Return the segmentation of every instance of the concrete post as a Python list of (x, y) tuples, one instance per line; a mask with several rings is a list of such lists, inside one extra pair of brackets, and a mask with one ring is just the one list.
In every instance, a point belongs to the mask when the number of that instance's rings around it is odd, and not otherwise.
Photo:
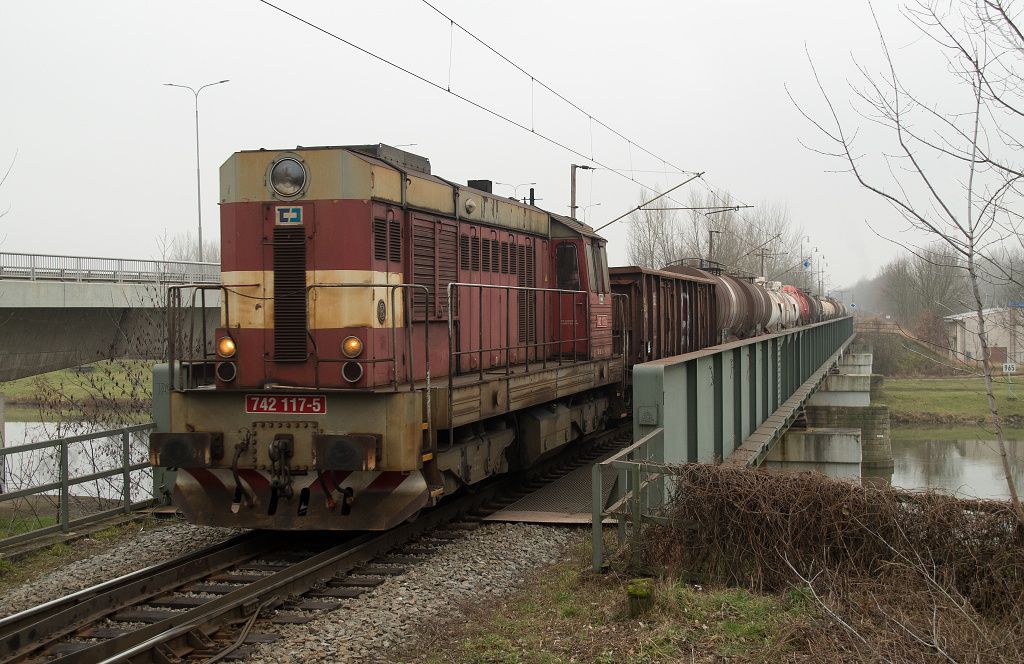
[(5, 428), (6, 424), (5, 417), (5, 397), (0, 393), (0, 494), (4, 493), (5, 489), (5, 480), (6, 476), (5, 467), (5, 457), (3, 452), (5, 447)]
[[(153, 380), (152, 409), (156, 432), (168, 432), (170, 428), (170, 377), (169, 365), (165, 363), (154, 365), (152, 370)], [(153, 467), (153, 497), (160, 503), (169, 505), (171, 493), (177, 473), (157, 467)]]

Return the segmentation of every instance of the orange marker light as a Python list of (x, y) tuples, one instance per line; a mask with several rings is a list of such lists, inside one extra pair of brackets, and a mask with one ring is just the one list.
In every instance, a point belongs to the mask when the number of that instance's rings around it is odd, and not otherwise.
[(342, 345), (342, 351), (345, 356), (349, 358), (356, 358), (363, 352), (363, 344), (362, 340), (354, 336), (349, 336), (344, 339)]
[(217, 352), (221, 357), (228, 358), (233, 357), (236, 352), (236, 343), (229, 337), (223, 337), (218, 340), (217, 347)]

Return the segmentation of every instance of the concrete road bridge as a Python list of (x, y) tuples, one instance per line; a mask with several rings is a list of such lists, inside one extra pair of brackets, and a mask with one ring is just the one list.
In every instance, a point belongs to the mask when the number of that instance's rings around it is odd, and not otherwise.
[[(215, 263), (12, 253), (0, 252), (0, 382), (111, 358), (158, 359), (165, 357), (166, 299), (168, 286), (189, 283), (216, 284), (220, 279), (220, 266)], [(219, 298), (213, 293), (207, 296), (205, 314), (208, 324), (216, 325), (219, 319)]]

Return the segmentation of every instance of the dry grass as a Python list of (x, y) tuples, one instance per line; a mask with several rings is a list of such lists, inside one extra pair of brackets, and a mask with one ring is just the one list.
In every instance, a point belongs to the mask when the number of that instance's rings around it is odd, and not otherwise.
[(648, 527), (646, 555), (679, 575), (775, 593), (796, 586), (808, 589), (818, 607), (841, 629), (825, 630), (813, 639), (813, 651), (822, 658), (870, 661), (927, 661), (1024, 662), (1024, 535), (1008, 503), (993, 501), (966, 501), (935, 493), (910, 493), (889, 488), (863, 487), (812, 474), (787, 475), (695, 465), (679, 468), (674, 498), (668, 511), (673, 527)]

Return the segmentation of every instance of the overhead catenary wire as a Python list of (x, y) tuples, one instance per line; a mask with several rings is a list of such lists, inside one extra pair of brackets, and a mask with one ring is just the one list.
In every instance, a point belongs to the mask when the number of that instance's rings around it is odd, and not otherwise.
[[(484, 47), (521, 73), (562, 101), (586, 117), (591, 122), (591, 144), (593, 139), (592, 123), (596, 123), (632, 146), (636, 147), (646, 154), (665, 165), (669, 166), (680, 174), (691, 174), (696, 171), (683, 169), (651, 151), (607, 124), (579, 105), (548, 85), (479, 36), (428, 0), (420, 1)], [(665, 173), (663, 168), (662, 170), (653, 172)]]
[(665, 196), (675, 190), (701, 177), (704, 173), (698, 173), (684, 181), (663, 192), (651, 199), (642, 203), (623, 214), (595, 229), (595, 232), (599, 231), (608, 226), (622, 219), (639, 210), (645, 206)]
[[(617, 170), (590, 156), (548, 135), (544, 134), (477, 101), (450, 89), (441, 83), (436, 82), (325, 28), (286, 9), (268, 0), (256, 0), (259, 2), (298, 22), (303, 24), (419, 81), (451, 95), (465, 103), (507, 123), (530, 133), (584, 160), (589, 161), (628, 180), (655, 191), (624, 172)], [(466, 30), (449, 18), (452, 23), (464, 31)], [(692, 173), (692, 171), (684, 171), (677, 168), (682, 173)], [(542, 82), (536, 81), (543, 86)], [(509, 61), (514, 66), (519, 67)]]

